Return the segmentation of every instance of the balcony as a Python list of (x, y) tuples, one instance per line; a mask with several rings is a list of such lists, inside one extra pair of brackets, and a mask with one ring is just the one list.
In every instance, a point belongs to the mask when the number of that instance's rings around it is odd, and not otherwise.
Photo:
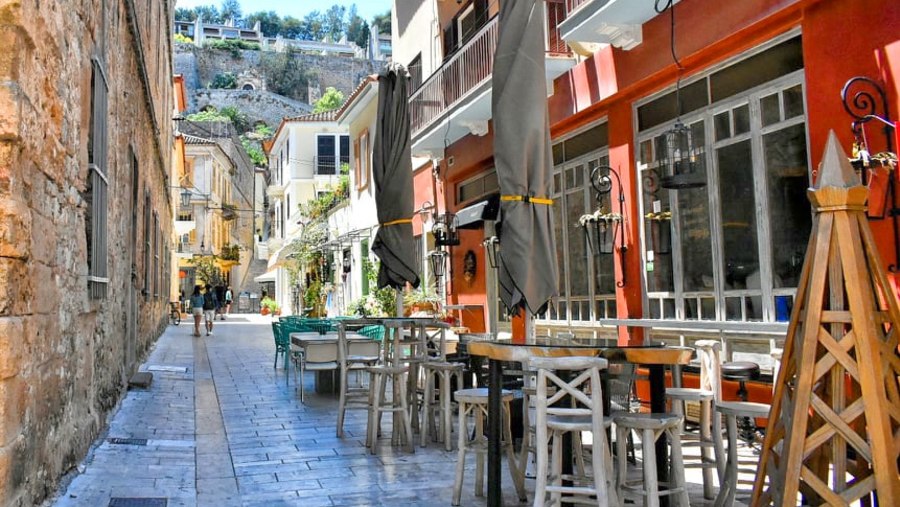
[(178, 242), (176, 246), (175, 256), (179, 258), (188, 259), (192, 258), (195, 252), (193, 250), (190, 244), (182, 242)]
[(339, 157), (331, 156), (314, 156), (314, 167), (316, 176), (330, 176), (339, 175), (341, 167), (345, 164), (349, 165), (349, 156), (343, 156)]
[(657, 15), (653, 1), (639, 2), (632, 0), (566, 0), (567, 17), (559, 26), (562, 37), (565, 41), (575, 43), (597, 43), (610, 44), (624, 50), (632, 49), (642, 42), (642, 25)]
[(179, 213), (179, 215), (174, 222), (174, 230), (177, 235), (180, 236), (187, 234), (189, 234), (192, 230), (196, 229), (196, 222), (192, 215)]
[[(461, 47), (416, 90), (412, 94), (409, 100), (413, 156), (434, 156), (442, 152), (446, 143), (453, 143), (468, 134), (483, 135), (487, 133), (488, 120), (492, 118), (491, 105), (491, 80), (494, 56), (499, 34), (499, 16), (495, 16)], [(546, 78), (548, 82), (548, 91), (552, 91), (552, 81), (575, 65), (575, 59), (560, 36), (558, 26), (566, 18), (563, 2), (545, 1)]]

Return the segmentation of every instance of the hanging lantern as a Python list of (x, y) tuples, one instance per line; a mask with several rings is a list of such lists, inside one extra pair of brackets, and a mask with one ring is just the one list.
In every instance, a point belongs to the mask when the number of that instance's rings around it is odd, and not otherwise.
[(455, 246), (460, 244), (458, 229), (459, 222), (456, 215), (450, 212), (438, 215), (434, 218), (434, 224), (432, 229), (432, 233), (434, 237), (436, 246)]
[(345, 250), (342, 263), (343, 272), (348, 274), (351, 270), (351, 259), (350, 252)]
[(180, 195), (180, 201), (182, 208), (186, 208), (190, 206), (190, 203), (192, 195), (191, 191), (187, 189), (183, 189)]
[(447, 253), (441, 250), (436, 250), (431, 252), (430, 256), (430, 260), (433, 273), (435, 277), (439, 278), (444, 276), (445, 272), (445, 260)]
[(697, 170), (698, 154), (693, 145), (691, 128), (677, 119), (672, 129), (664, 133), (665, 138), (666, 150), (661, 161), (664, 173), (660, 183), (663, 188), (678, 190), (704, 187), (707, 184), (705, 174)]
[(602, 218), (594, 221), (594, 240), (600, 254), (610, 254), (614, 253), (614, 242), (617, 230), (619, 226), (620, 222), (615, 220), (609, 220)]

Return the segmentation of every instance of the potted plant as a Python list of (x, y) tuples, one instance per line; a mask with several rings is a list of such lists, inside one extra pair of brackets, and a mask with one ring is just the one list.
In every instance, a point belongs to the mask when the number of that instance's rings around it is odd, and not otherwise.
[(260, 300), (261, 309), (260, 313), (263, 315), (267, 315), (271, 314), (276, 316), (281, 314), (281, 309), (277, 302), (271, 298), (267, 297)]
[(424, 312), (430, 314), (437, 314), (442, 301), (440, 296), (435, 293), (429, 292), (423, 287), (420, 288), (406, 292), (404, 295), (404, 307), (409, 314), (420, 312)]

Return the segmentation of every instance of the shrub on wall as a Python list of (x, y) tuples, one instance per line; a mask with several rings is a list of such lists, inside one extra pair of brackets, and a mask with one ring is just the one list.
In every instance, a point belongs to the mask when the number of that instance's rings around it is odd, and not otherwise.
[(235, 89), (237, 86), (237, 78), (233, 73), (229, 72), (217, 74), (209, 84), (208, 87), (212, 89)]

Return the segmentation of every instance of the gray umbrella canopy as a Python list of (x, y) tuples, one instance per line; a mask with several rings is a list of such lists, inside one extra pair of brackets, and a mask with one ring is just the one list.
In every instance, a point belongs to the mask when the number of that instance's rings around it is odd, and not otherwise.
[(408, 109), (408, 87), (409, 75), (400, 64), (391, 64), (379, 73), (378, 106), (373, 149), (373, 173), (376, 207), (380, 226), (373, 243), (372, 250), (382, 260), (378, 276), (378, 287), (382, 288), (389, 285), (396, 289), (402, 289), (407, 282), (418, 288), (419, 279), (416, 269), (414, 240), (411, 220), (414, 206), (414, 197), (411, 154), (410, 123)]
[(535, 0), (502, 1), (499, 23), (499, 36), (492, 79), (492, 103), (494, 127), (494, 158), (501, 194), (502, 232), (500, 238), (501, 267), (499, 277), (501, 299), (510, 311), (524, 306), (533, 314), (538, 313), (557, 292), (558, 271), (552, 215), (552, 203), (549, 199), (552, 165), (546, 93), (542, 2)]

